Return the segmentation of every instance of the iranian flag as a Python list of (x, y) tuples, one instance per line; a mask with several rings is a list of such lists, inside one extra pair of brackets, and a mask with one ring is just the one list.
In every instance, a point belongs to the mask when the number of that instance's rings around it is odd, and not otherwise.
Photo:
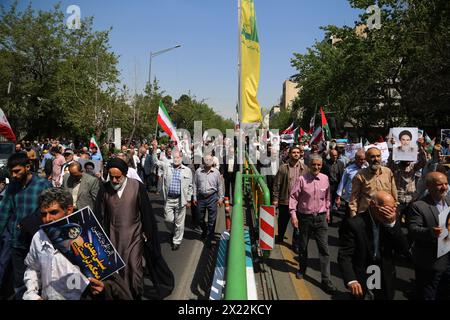
[(2, 109), (0, 109), (0, 135), (5, 137), (7, 139), (12, 141), (16, 141), (16, 137)]
[(100, 149), (100, 148), (95, 138), (95, 136), (92, 136), (90, 140), (89, 148), (92, 149), (94, 147), (96, 147), (99, 151)]
[(324, 136), (327, 141), (331, 140), (331, 133), (327, 120), (325, 116), (325, 114), (322, 107), (321, 106), (320, 112), (321, 110), (321, 122)]
[(171, 139), (177, 143), (177, 145), (181, 145), (177, 135), (176, 133), (176, 129), (162, 101), (160, 101), (157, 119), (158, 123), (164, 131), (167, 135), (168, 134)]
[(310, 128), (308, 133), (311, 134), (313, 134), (315, 126), (315, 114), (314, 114), (310, 121)]

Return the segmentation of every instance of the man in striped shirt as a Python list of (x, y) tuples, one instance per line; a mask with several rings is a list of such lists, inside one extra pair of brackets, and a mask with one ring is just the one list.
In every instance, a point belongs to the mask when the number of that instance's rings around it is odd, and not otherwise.
[(153, 148), (153, 162), (162, 168), (163, 176), (162, 192), (165, 203), (165, 219), (171, 233), (172, 250), (177, 251), (180, 247), (181, 243), (183, 239), (185, 226), (186, 209), (191, 207), (191, 200), (193, 192), (193, 179), (191, 169), (182, 164), (182, 153), (177, 149), (172, 152), (173, 158), (172, 164), (167, 161), (162, 161), (157, 159), (157, 144), (156, 140), (152, 142)]

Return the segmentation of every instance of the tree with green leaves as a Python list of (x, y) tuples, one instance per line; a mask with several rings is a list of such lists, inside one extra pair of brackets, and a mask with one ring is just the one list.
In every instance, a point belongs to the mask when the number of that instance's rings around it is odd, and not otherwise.
[(371, 14), (365, 13), (360, 16), (360, 20), (352, 27), (346, 26), (342, 27), (330, 26), (322, 27), (326, 34), (323, 40), (315, 43), (305, 54), (294, 54), (291, 65), (298, 70), (295, 80), (302, 89), (298, 99), (294, 102), (294, 110), (303, 110), (301, 124), (306, 126), (316, 106), (324, 106), (327, 111), (332, 111), (338, 120), (350, 122), (362, 135), (368, 134), (373, 127), (387, 128), (397, 126), (418, 126), (426, 128), (446, 127), (449, 122), (450, 107), (450, 44), (448, 40), (450, 36), (450, 2), (446, 0), (432, 0), (428, 1), (412, 0), (350, 0), (351, 7), (365, 10), (371, 5), (377, 4), (381, 10), (381, 29), (369, 28), (367, 22)]
[(0, 88), (9, 90), (0, 90), (0, 101), (13, 127), (22, 137), (59, 136), (71, 132), (73, 136), (85, 138), (94, 133), (98, 138), (110, 125), (110, 115), (115, 107), (118, 97), (117, 86), (119, 73), (117, 69), (118, 57), (110, 50), (109, 39), (110, 30), (104, 31), (92, 31), (93, 17), (83, 19), (80, 28), (72, 30), (67, 28), (60, 4), (55, 5), (52, 11), (34, 11), (30, 5), (22, 12), (17, 11), (17, 3), (13, 3), (8, 11), (0, 5)]
[(188, 130), (193, 134), (195, 121), (202, 121), (202, 126), (204, 130), (206, 129), (213, 128), (217, 129), (224, 133), (226, 132), (226, 129), (233, 129), (234, 125), (233, 121), (229, 119), (225, 119), (219, 115), (203, 101), (199, 101), (189, 93), (181, 95), (179, 99), (175, 103), (172, 108), (168, 108), (169, 113), (176, 124), (177, 128), (182, 128)]
[(94, 134), (100, 143), (106, 141), (108, 127), (122, 128), (122, 135), (129, 140), (148, 138), (156, 132), (159, 101), (162, 100), (179, 128), (185, 128), (193, 132), (194, 120), (202, 120), (205, 128), (216, 128), (223, 131), (234, 126), (233, 122), (222, 118), (203, 101), (199, 101), (189, 93), (180, 97), (176, 102), (160, 88), (156, 77), (153, 83), (148, 83), (143, 93), (138, 93), (135, 87), (133, 94), (128, 87), (119, 85), (118, 55), (112, 51), (109, 41), (111, 30), (93, 31), (93, 17), (83, 18), (79, 29), (69, 29), (66, 25), (64, 13), (61, 9), (61, 4), (56, 4), (51, 11), (34, 11), (30, 5), (22, 11), (18, 11), (16, 1), (7, 9), (0, 5), (0, 104), (19, 139), (35, 139), (39, 137), (68, 137), (85, 140)]

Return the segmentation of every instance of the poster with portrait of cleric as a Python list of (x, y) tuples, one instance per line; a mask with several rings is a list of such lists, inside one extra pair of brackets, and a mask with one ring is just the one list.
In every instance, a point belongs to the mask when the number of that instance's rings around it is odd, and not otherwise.
[(78, 161), (82, 167), (83, 172), (88, 173), (86, 174), (94, 175), (102, 172), (102, 161), (98, 160), (82, 159), (80, 158)]
[(407, 128), (402, 127), (398, 128), (393, 128), (392, 132), (395, 143), (393, 147), (393, 161), (409, 161), (416, 162), (418, 157), (418, 146), (417, 142), (418, 136), (418, 128)]
[(88, 206), (78, 211), (53, 222), (41, 226), (42, 230), (46, 233), (54, 248), (58, 250), (73, 264), (79, 267), (81, 272), (88, 278), (91, 277), (99, 280), (103, 280), (124, 267), (125, 263), (113, 245), (92, 211)]

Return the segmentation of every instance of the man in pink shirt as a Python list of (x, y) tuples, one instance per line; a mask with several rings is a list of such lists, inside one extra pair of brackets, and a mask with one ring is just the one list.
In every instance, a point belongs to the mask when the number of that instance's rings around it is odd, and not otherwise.
[(322, 279), (321, 287), (327, 293), (331, 294), (337, 290), (330, 280), (330, 259), (328, 245), (328, 222), (330, 218), (330, 187), (328, 177), (320, 172), (322, 165), (322, 158), (318, 155), (311, 155), (309, 162), (309, 168), (310, 172), (298, 178), (293, 187), (290, 194), (289, 209), (291, 216), (291, 222), (294, 227), (299, 228), (299, 270), (296, 275), (299, 280), (303, 278), (307, 268), (307, 251), (310, 234), (314, 235), (319, 251)]
[(60, 179), (62, 172), (62, 167), (65, 162), (66, 162), (64, 157), (62, 156), (61, 151), (59, 147), (52, 147), (50, 151), (53, 157), (54, 157), (53, 164), (52, 174), (50, 178), (49, 179), (52, 183), (54, 187), (60, 187), (61, 185)]

